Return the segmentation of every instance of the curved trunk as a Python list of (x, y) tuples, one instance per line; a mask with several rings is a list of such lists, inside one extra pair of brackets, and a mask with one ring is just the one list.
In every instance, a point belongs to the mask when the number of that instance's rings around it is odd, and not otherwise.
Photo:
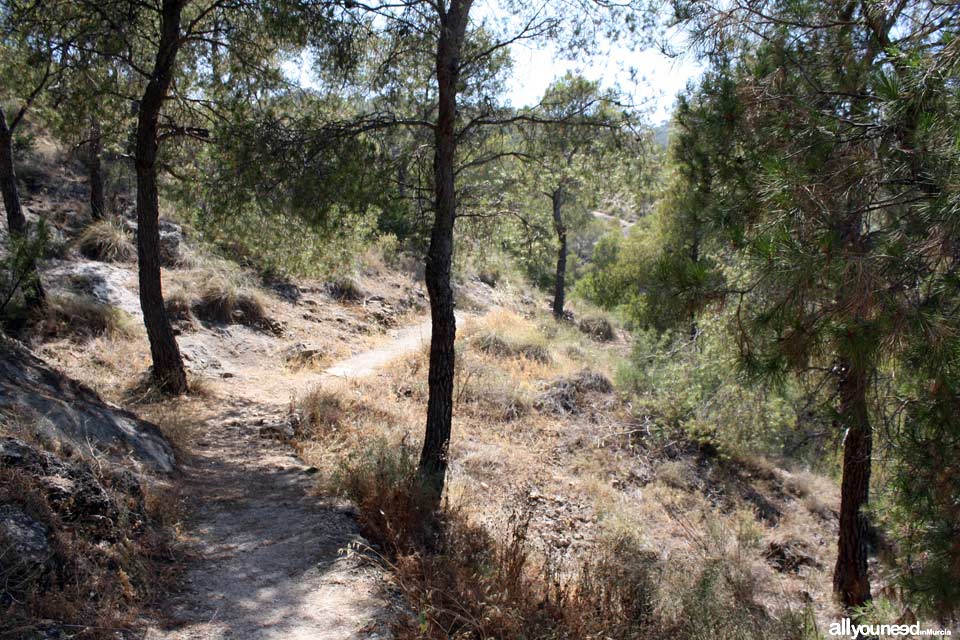
[(180, 43), (181, 0), (164, 0), (162, 8), (161, 35), (153, 74), (144, 92), (138, 115), (136, 150), (138, 245), (140, 301), (151, 350), (154, 378), (164, 392), (176, 394), (187, 392), (188, 387), (181, 355), (165, 310), (162, 292), (159, 241), (159, 203), (157, 165), (159, 116), (173, 76), (175, 59)]
[(552, 193), (552, 203), (554, 227), (557, 234), (559, 245), (555, 281), (553, 305), (553, 315), (558, 319), (562, 319), (564, 314), (565, 296), (565, 275), (568, 249), (566, 228), (563, 222), (561, 212), (563, 201), (563, 195), (562, 190), (558, 189)]
[(445, 13), (441, 12), (441, 27), (436, 56), (436, 71), (438, 86), (438, 117), (434, 132), (435, 136), (434, 174), (435, 182), (435, 218), (427, 257), (425, 278), (431, 306), (432, 329), (428, 381), (429, 394), (424, 442), (419, 462), (419, 475), (430, 490), (434, 509), (440, 505), (447, 467), (452, 418), (456, 325), (451, 275), (456, 209), (455, 175), (457, 86), (460, 69), (460, 51), (466, 28), (471, 0), (453, 0)]
[[(21, 204), (13, 154), (13, 132), (8, 123), (5, 112), (0, 105), (0, 187), (6, 212), (8, 229), (11, 237), (26, 238), (29, 232), (28, 224)], [(24, 291), (24, 299), (27, 307), (31, 309), (43, 306), (45, 302), (45, 293), (35, 263), (30, 262), (24, 275), (28, 283)]]
[(93, 220), (102, 220), (105, 216), (106, 211), (102, 167), (102, 149), (101, 128), (99, 120), (95, 118), (91, 121), (90, 133), (89, 166), (90, 198), (91, 216)]
[(871, 470), (872, 436), (866, 397), (868, 375), (864, 370), (845, 362), (842, 369), (844, 373), (839, 385), (840, 402), (839, 407), (839, 418), (846, 431), (844, 444), (838, 553), (833, 580), (834, 589), (845, 607), (851, 608), (860, 607), (871, 600), (869, 577), (867, 571), (867, 546), (869, 523), (864, 510), (868, 502)]

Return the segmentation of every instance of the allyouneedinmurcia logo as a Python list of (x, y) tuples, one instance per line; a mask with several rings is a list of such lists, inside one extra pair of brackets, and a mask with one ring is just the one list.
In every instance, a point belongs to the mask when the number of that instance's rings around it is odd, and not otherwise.
[(829, 632), (831, 636), (851, 637), (855, 639), (860, 638), (894, 637), (950, 637), (953, 633), (948, 629), (921, 629), (919, 623), (909, 624), (853, 624), (850, 618), (845, 618), (838, 622), (830, 623)]

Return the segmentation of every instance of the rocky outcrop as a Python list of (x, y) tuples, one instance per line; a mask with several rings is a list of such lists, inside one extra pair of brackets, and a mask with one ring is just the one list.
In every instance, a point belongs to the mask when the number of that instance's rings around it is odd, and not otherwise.
[(38, 436), (68, 446), (84, 455), (104, 456), (134, 464), (139, 471), (166, 474), (174, 471), (175, 459), (173, 448), (156, 426), (139, 419), (133, 414), (107, 404), (92, 390), (58, 372), (18, 343), (6, 339), (0, 345), (0, 413), (17, 416), (19, 420), (29, 422)]
[(100, 304), (117, 308), (135, 317), (141, 317), (140, 305), (136, 290), (136, 278), (134, 273), (127, 269), (111, 264), (83, 259), (51, 261), (42, 274), (45, 286), (52, 293), (78, 296), (90, 299)]
[[(184, 233), (181, 225), (166, 219), (162, 218), (158, 221), (159, 227), (159, 238), (160, 262), (162, 267), (174, 267), (179, 265), (183, 258)], [(135, 220), (129, 219), (124, 221), (125, 227), (136, 236), (139, 228)]]

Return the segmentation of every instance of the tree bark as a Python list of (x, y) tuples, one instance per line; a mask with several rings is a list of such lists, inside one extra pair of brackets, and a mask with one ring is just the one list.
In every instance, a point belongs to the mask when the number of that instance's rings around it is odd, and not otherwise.
[[(27, 239), (29, 232), (28, 224), (21, 203), (13, 153), (13, 131), (9, 124), (2, 106), (0, 106), (0, 187), (6, 212), (8, 229), (11, 238)], [(28, 310), (44, 306), (45, 300), (45, 293), (35, 264), (26, 266), (29, 283), (24, 291), (24, 299)]]
[(99, 120), (95, 118), (91, 121), (90, 132), (88, 168), (89, 174), (91, 216), (93, 220), (100, 220), (104, 219), (106, 212), (102, 165), (102, 147), (101, 126)]
[[(699, 263), (700, 255), (699, 226), (699, 222), (695, 218), (694, 223), (694, 236), (691, 248), (690, 256), (691, 260), (695, 265)], [(699, 334), (696, 311), (691, 311), (690, 338), (692, 343), (696, 343), (697, 338)]]
[(167, 393), (178, 394), (188, 392), (187, 380), (180, 352), (165, 310), (162, 290), (159, 239), (159, 202), (157, 161), (159, 116), (173, 78), (175, 61), (180, 44), (180, 23), (183, 0), (163, 0), (160, 39), (153, 72), (140, 103), (137, 128), (136, 151), (138, 247), (140, 301), (150, 345), (153, 364), (153, 375), (160, 388)]
[(457, 87), (460, 73), (460, 54), (465, 32), (471, 0), (452, 0), (445, 12), (441, 2), (440, 27), (436, 57), (436, 71), (438, 86), (438, 118), (434, 129), (435, 139), (434, 161), (435, 217), (427, 256), (425, 277), (431, 306), (432, 329), (428, 381), (429, 394), (424, 442), (419, 462), (419, 475), (431, 493), (434, 509), (439, 507), (447, 471), (452, 418), (456, 325), (451, 275), (456, 212), (455, 163), (457, 143), (456, 128)]
[(552, 210), (554, 226), (558, 238), (559, 246), (556, 270), (553, 306), (553, 314), (556, 319), (562, 319), (564, 315), (565, 295), (565, 278), (568, 248), (567, 239), (567, 230), (562, 218), (563, 189), (556, 189), (552, 195)]
[(866, 395), (868, 376), (859, 366), (846, 362), (841, 365), (842, 375), (839, 385), (839, 418), (846, 431), (844, 442), (838, 551), (833, 580), (834, 590), (846, 608), (860, 607), (871, 600), (871, 593), (867, 565), (867, 543), (869, 532), (869, 523), (864, 510), (868, 502), (871, 470), (872, 438)]

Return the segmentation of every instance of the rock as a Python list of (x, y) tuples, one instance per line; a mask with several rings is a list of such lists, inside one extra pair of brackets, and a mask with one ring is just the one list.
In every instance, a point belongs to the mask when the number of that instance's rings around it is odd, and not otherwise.
[(117, 308), (135, 317), (142, 317), (135, 279), (132, 272), (112, 264), (79, 259), (69, 261), (51, 260), (43, 271), (42, 278), (47, 289), (52, 293), (80, 295), (92, 298), (95, 302)]
[(32, 425), (38, 435), (70, 447), (84, 455), (93, 454), (132, 460), (143, 469), (162, 474), (172, 473), (175, 466), (174, 450), (157, 427), (124, 410), (107, 404), (92, 390), (55, 370), (20, 344), (10, 340), (4, 340), (0, 345), (0, 410), (19, 416)]
[(47, 527), (13, 504), (1, 504), (0, 509), (0, 550), (0, 567), (4, 568), (3, 575), (8, 576), (8, 571), (27, 574), (41, 573), (46, 570), (48, 561), (52, 554), (48, 539)]
[(184, 234), (181, 226), (168, 220), (160, 219), (159, 223), (160, 239), (159, 245), (161, 266), (170, 267), (177, 266), (182, 261), (183, 253)]
[[(67, 462), (48, 452), (35, 448), (16, 438), (6, 438), (0, 441), (0, 462), (4, 467), (20, 469), (35, 478), (36, 485), (44, 490), (49, 503), (64, 521), (81, 521), (98, 525), (118, 520), (121, 509), (111, 497), (87, 464), (83, 461)], [(117, 468), (111, 475), (114, 485), (124, 489), (137, 500), (143, 500), (138, 481), (130, 475), (124, 479), (124, 470)], [(107, 538), (111, 533), (106, 530), (97, 532)]]
[[(268, 286), (279, 295), (279, 296), (292, 303), (297, 303), (302, 298), (302, 291), (297, 285), (291, 282), (283, 281), (274, 281), (268, 283)], [(316, 303), (312, 300), (308, 302)]]
[[(167, 219), (162, 218), (158, 221), (159, 231), (160, 266), (167, 267), (174, 267), (180, 264), (183, 254), (184, 236), (182, 226)], [(124, 224), (135, 236), (138, 232), (138, 223), (134, 220), (125, 220)]]

